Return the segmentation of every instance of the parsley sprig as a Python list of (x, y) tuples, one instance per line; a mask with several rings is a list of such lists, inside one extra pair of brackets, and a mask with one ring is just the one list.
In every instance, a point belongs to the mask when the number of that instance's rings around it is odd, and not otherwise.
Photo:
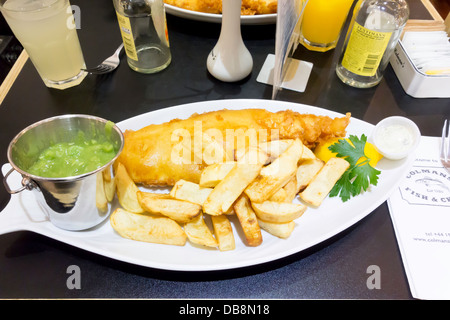
[(329, 150), (337, 154), (336, 156), (344, 159), (349, 162), (350, 166), (336, 183), (330, 192), (330, 197), (340, 196), (343, 202), (349, 200), (352, 196), (356, 196), (368, 189), (370, 185), (377, 185), (378, 181), (378, 176), (381, 172), (372, 167), (369, 163), (370, 159), (365, 155), (364, 150), (367, 141), (367, 137), (363, 134), (360, 139), (354, 135), (350, 135), (348, 139), (341, 139), (336, 143), (330, 146), (329, 145)]

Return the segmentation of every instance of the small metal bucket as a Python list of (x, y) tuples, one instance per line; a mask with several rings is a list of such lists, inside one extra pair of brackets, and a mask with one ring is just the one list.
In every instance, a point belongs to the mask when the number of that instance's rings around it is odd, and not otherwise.
[[(8, 160), (13, 168), (4, 176), (4, 184), (7, 191), (11, 194), (19, 193), (24, 190), (31, 190), (35, 195), (38, 202), (44, 210), (51, 222), (56, 226), (63, 229), (72, 231), (88, 229), (97, 225), (107, 218), (111, 210), (111, 198), (106, 196), (105, 186), (111, 173), (111, 166), (122, 150), (124, 141), (123, 135), (118, 127), (101, 118), (87, 115), (64, 115), (50, 118), (40, 121), (24, 129), (11, 141), (7, 152)], [(116, 154), (113, 159), (99, 168), (91, 172), (75, 176), (56, 178), (41, 177), (31, 174), (26, 171), (37, 159), (42, 151), (56, 143), (65, 142), (71, 142), (82, 132), (86, 139), (106, 139), (113, 144)], [(22, 187), (13, 191), (9, 186), (7, 180), (9, 175), (15, 171), (19, 172), (22, 176)], [(106, 130), (107, 123), (111, 130)]]

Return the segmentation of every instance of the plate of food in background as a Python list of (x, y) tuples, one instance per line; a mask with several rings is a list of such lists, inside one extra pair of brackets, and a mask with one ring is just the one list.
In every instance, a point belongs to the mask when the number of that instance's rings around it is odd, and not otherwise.
[[(207, 22), (220, 23), (222, 19), (222, 0), (164, 0), (166, 12), (172, 15), (188, 19)], [(241, 15), (241, 23), (247, 25), (253, 25), (272, 24), (276, 22), (277, 10), (277, 0), (242, 0)]]

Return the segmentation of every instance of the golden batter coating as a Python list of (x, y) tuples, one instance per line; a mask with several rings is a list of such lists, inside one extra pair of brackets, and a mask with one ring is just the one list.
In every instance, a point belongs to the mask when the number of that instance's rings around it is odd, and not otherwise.
[[(222, 13), (222, 0), (164, 0), (165, 3), (171, 5), (188, 10), (207, 13), (218, 14)], [(243, 15), (250, 15), (269, 14), (277, 12), (277, 0), (242, 0), (241, 13)]]
[(166, 123), (148, 126), (136, 131), (127, 130), (124, 134), (125, 138), (124, 148), (117, 161), (121, 162), (126, 168), (131, 177), (136, 183), (146, 185), (174, 185), (178, 180), (182, 179), (198, 183), (202, 169), (206, 167), (205, 158), (201, 158), (203, 149), (206, 144), (205, 136), (212, 137), (219, 143), (229, 156), (234, 150), (244, 136), (246, 146), (251, 145), (252, 134), (256, 134), (257, 143), (265, 141), (284, 139), (300, 139), (306, 147), (313, 148), (320, 142), (335, 137), (345, 137), (351, 114), (338, 118), (308, 114), (302, 114), (289, 110), (276, 112), (272, 112), (262, 109), (253, 109), (231, 110), (224, 110), (195, 114), (185, 120), (175, 119)]

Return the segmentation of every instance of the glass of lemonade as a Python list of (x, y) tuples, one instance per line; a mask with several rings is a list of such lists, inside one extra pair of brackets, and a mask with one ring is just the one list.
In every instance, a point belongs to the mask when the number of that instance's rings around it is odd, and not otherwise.
[(300, 35), (300, 43), (308, 49), (314, 51), (324, 52), (335, 48), (339, 38), (342, 29), (354, 0), (309, 0), (304, 11)]
[(14, 34), (26, 51), (46, 86), (59, 89), (65, 89), (80, 84), (87, 73), (81, 70), (85, 65), (84, 59), (80, 45), (69, 0), (0, 0), (0, 10)]

